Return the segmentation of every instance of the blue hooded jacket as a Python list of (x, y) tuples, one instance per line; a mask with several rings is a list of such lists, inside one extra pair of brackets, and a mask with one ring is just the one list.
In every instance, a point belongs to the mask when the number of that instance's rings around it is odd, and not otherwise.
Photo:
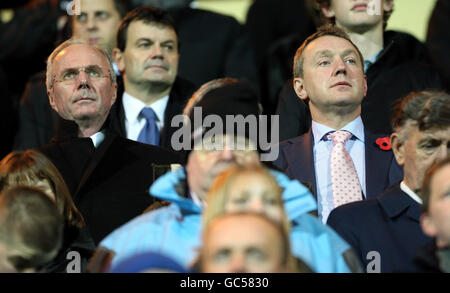
[[(180, 196), (177, 191), (177, 187), (186, 180), (184, 168), (168, 173), (156, 180), (150, 189), (150, 194), (164, 201), (171, 202), (169, 206), (160, 208), (137, 217), (115, 230), (101, 241), (100, 245), (112, 250), (116, 253), (112, 263), (112, 268), (122, 260), (136, 254), (151, 251), (165, 254), (186, 267), (194, 263), (201, 244), (202, 210), (192, 199)], [(313, 271), (323, 273), (347, 273), (351, 271), (344, 258), (344, 254), (351, 251), (350, 246), (329, 227), (324, 225), (315, 217), (307, 213), (317, 208), (315, 200), (307, 188), (295, 180), (291, 180), (281, 172), (270, 171), (284, 191), (282, 195), (287, 216), (293, 224), (290, 237), (292, 254), (303, 260)]]

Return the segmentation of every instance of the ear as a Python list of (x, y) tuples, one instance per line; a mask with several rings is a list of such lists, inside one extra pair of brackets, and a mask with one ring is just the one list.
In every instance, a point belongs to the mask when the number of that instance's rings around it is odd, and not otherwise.
[(364, 97), (366, 97), (368, 89), (367, 81), (367, 77), (368, 76), (364, 75)]
[(322, 5), (320, 9), (321, 9), (321, 11), (326, 18), (331, 18), (335, 17), (335, 13), (331, 6), (331, 4), (327, 6), (323, 5)]
[(384, 0), (383, 3), (383, 8), (384, 12), (391, 12), (393, 9), (393, 0)]
[(405, 143), (400, 140), (400, 137), (398, 133), (395, 132), (391, 134), (390, 139), (391, 146), (396, 160), (399, 165), (403, 166), (405, 162)]
[(115, 103), (117, 96), (117, 86), (118, 88), (117, 82), (113, 84), (114, 88), (113, 93), (113, 95), (111, 99), (111, 106)]
[(420, 218), (420, 224), (422, 229), (425, 234), (433, 238), (434, 237), (436, 236), (437, 232), (434, 224), (428, 213), (423, 213)]
[(304, 81), (302, 78), (298, 77), (296, 77), (293, 82), (293, 86), (296, 93), (299, 98), (305, 101), (308, 97), (306, 90), (304, 86)]
[(47, 90), (48, 98), (49, 98), (49, 102), (52, 108), (57, 112), (58, 112), (58, 111), (54, 98), (53, 91), (54, 89), (52, 88), (51, 90)]
[(116, 64), (118, 68), (119, 72), (121, 72), (121, 73), (125, 71), (125, 64), (123, 55), (122, 51), (118, 48), (114, 48), (112, 53), (114, 61)]

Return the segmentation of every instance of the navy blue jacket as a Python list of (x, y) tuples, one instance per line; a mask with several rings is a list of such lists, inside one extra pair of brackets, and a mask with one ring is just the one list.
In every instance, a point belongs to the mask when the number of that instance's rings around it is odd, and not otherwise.
[[(382, 136), (376, 136), (365, 129), (365, 153), (366, 175), (366, 193), (365, 198), (376, 198), (389, 186), (403, 178), (403, 171), (396, 162), (391, 150), (387, 151), (382, 149), (376, 144), (376, 140)], [(282, 170), (292, 179), (297, 179), (302, 182), (311, 184), (312, 193), (317, 198), (317, 192), (313, 148), (314, 141), (311, 129), (306, 134), (280, 143), (280, 153), (278, 159), (274, 161), (275, 165)]]
[(400, 189), (400, 184), (396, 183), (385, 191), (379, 198), (371, 200), (355, 202), (340, 206), (331, 212), (327, 223), (352, 246), (366, 269), (372, 258), (367, 259), (368, 253), (372, 251), (380, 252), (381, 273), (400, 272), (417, 272), (421, 269), (413, 260), (420, 248), (429, 243), (431, 239), (422, 232), (420, 224), (421, 206)]

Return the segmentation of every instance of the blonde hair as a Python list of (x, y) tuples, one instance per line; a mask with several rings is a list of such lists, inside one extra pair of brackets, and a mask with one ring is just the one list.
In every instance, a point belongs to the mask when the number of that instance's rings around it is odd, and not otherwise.
[[(283, 204), (282, 193), (282, 189), (274, 177), (267, 168), (259, 165), (250, 165), (246, 166), (238, 165), (229, 168), (216, 177), (207, 195), (206, 200), (207, 205), (203, 212), (203, 227), (207, 227), (213, 220), (226, 214), (226, 204), (229, 197), (229, 191), (231, 186), (235, 183), (237, 178), (245, 174), (253, 174), (261, 176), (274, 187), (277, 199), (281, 212), (281, 220), (280, 225), (283, 229), (285, 234), (289, 237), (291, 228), (291, 226), (286, 214)], [(297, 270), (295, 258), (291, 254), (290, 244), (288, 244), (289, 265), (292, 269)]]

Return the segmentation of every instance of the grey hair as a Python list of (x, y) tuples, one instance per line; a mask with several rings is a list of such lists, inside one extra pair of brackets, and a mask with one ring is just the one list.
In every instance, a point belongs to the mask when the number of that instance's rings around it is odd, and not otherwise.
[(47, 90), (48, 90), (54, 87), (52, 75), (53, 77), (53, 64), (54, 60), (59, 53), (65, 49), (73, 45), (80, 44), (86, 45), (91, 47), (98, 51), (102, 55), (104, 56), (107, 61), (110, 73), (110, 79), (112, 83), (116, 83), (116, 77), (113, 65), (112, 64), (112, 59), (110, 55), (103, 49), (97, 46), (90, 44), (84, 40), (71, 38), (59, 45), (50, 55), (47, 60), (46, 83)]

